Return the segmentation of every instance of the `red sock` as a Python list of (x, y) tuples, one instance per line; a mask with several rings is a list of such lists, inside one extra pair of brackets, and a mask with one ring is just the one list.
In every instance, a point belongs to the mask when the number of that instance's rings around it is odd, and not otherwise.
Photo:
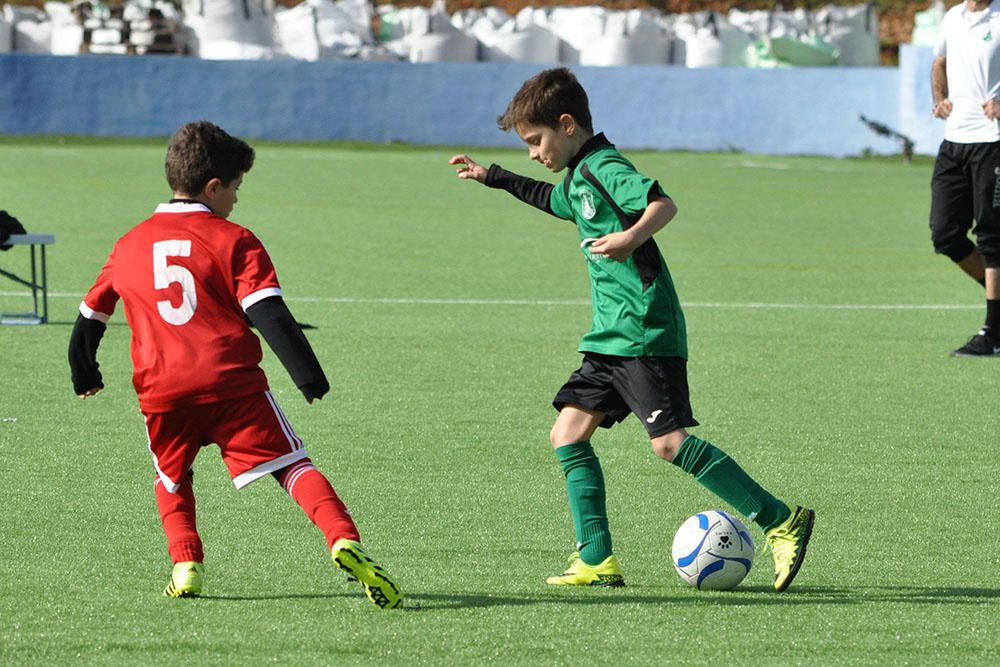
[(323, 533), (330, 548), (336, 540), (343, 538), (359, 541), (359, 533), (347, 509), (323, 474), (316, 469), (309, 458), (305, 458), (283, 469), (277, 476), (281, 485), (305, 512), (308, 517)]
[(202, 542), (196, 528), (195, 513), (195, 500), (192, 481), (192, 475), (189, 473), (184, 475), (176, 493), (169, 493), (157, 477), (155, 485), (156, 502), (167, 541), (169, 555), (174, 563), (189, 561), (203, 562), (204, 558)]

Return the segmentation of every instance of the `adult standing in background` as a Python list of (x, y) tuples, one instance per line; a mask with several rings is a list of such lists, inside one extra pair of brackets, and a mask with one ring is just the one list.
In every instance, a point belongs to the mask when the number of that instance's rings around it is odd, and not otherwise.
[[(933, 170), (930, 222), (932, 240), (936, 251), (949, 257), (967, 274), (986, 288), (986, 318), (983, 327), (963, 346), (952, 352), (952, 356), (1000, 356), (1000, 119), (1000, 0), (965, 0), (945, 13), (936, 46), (931, 76), (934, 116), (946, 120), (945, 133)], [(975, 234), (975, 244), (969, 237), (970, 229)]]

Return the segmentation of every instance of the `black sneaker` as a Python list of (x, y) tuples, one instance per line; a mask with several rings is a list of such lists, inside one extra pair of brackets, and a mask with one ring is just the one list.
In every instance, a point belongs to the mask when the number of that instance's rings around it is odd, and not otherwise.
[(1000, 357), (1000, 340), (986, 333), (984, 329), (975, 334), (965, 345), (951, 353), (951, 356), (972, 357)]

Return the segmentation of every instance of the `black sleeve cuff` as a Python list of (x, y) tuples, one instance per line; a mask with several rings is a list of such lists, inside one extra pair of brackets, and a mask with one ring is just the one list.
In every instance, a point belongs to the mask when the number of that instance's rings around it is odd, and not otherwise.
[(672, 199), (663, 189), (658, 180), (654, 180), (649, 189), (647, 195), (647, 203), (659, 199)]

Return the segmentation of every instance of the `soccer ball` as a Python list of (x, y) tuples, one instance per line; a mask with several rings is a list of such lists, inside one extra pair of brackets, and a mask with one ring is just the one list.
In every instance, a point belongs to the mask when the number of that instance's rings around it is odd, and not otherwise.
[(710, 510), (689, 517), (679, 528), (672, 543), (672, 558), (675, 568), (681, 579), (691, 586), (701, 589), (714, 590), (729, 590), (734, 588), (743, 580), (750, 570), (754, 559), (754, 545), (747, 528), (740, 520), (723, 512)]

